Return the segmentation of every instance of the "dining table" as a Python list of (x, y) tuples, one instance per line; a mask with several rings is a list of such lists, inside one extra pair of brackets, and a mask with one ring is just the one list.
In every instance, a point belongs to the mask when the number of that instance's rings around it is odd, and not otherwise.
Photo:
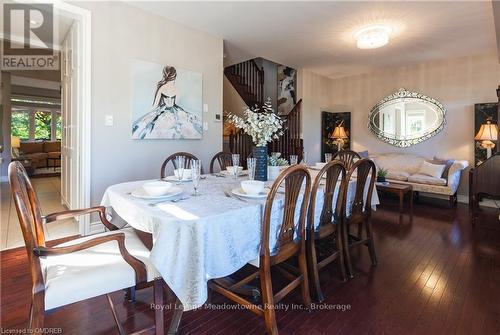
[[(183, 182), (175, 186), (183, 188), (182, 194), (159, 202), (134, 197), (134, 191), (141, 188), (143, 184), (151, 180), (132, 181), (109, 186), (104, 193), (101, 204), (111, 209), (114, 218), (115, 213), (130, 226), (138, 230), (151, 234), (153, 241), (150, 260), (182, 304), (182, 310), (187, 311), (201, 307), (207, 301), (209, 280), (231, 275), (259, 256), (262, 222), (266, 198), (253, 199), (234, 195), (232, 191), (239, 188), (242, 180), (248, 180), (247, 176), (238, 177), (216, 173), (202, 176), (198, 186), (199, 195), (193, 196), (193, 186), (191, 182)], [(270, 249), (275, 248), (283, 213), (284, 199), (284, 188), (278, 191), (272, 207), (270, 236)], [(348, 215), (352, 206), (356, 184), (356, 179), (349, 181), (346, 202), (346, 210)], [(314, 225), (318, 226), (323, 202), (323, 192), (317, 192)], [(380, 200), (374, 187), (370, 205), (374, 211)], [(318, 171), (310, 169), (313, 181)], [(272, 185), (272, 180), (266, 183), (267, 191)], [(339, 187), (338, 186), (333, 198), (335, 204)], [(365, 187), (365, 199), (369, 188)], [(297, 204), (297, 216), (300, 208)], [(303, 199), (299, 195), (299, 203)]]

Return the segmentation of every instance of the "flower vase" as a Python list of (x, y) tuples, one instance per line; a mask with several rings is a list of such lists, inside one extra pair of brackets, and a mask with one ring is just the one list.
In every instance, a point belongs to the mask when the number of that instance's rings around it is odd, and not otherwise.
[(267, 147), (265, 146), (257, 146), (259, 147), (254, 147), (253, 152), (253, 156), (256, 160), (255, 175), (255, 180), (263, 181), (267, 181)]

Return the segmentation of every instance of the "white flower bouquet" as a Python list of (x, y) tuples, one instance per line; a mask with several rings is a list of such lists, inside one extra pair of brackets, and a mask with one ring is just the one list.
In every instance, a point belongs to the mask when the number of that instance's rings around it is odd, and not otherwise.
[(253, 142), (257, 147), (261, 147), (265, 146), (274, 139), (278, 139), (283, 133), (281, 130), (284, 122), (274, 111), (271, 106), (271, 102), (269, 98), (262, 107), (262, 112), (259, 107), (247, 108), (244, 112), (244, 117), (241, 117), (231, 114), (228, 117), (229, 122), (238, 128), (242, 129), (247, 134), (251, 136)]

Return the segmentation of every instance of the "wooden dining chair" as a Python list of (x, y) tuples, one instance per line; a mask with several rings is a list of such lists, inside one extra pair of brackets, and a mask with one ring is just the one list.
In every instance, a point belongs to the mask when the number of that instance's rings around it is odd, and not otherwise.
[[(306, 308), (310, 308), (311, 301), (309, 293), (305, 241), (305, 221), (311, 187), (311, 178), (305, 166), (295, 165), (282, 172), (275, 181), (268, 195), (264, 211), (261, 235), (260, 254), (259, 258), (249, 263), (259, 269), (240, 281), (229, 286), (218, 280), (212, 280), (209, 284), (211, 289), (248, 308), (259, 316), (264, 316), (266, 328), (269, 334), (278, 334), (274, 306), (294, 289), (300, 286), (303, 300)], [(271, 217), (276, 195), (282, 191), (281, 183), (285, 183), (284, 202), (282, 212), (283, 218), (276, 230), (277, 235), (276, 247), (270, 245)], [(257, 306), (238, 294), (238, 289), (256, 279), (260, 277), (260, 287), (262, 299), (262, 306)], [(271, 267), (275, 268), (291, 282), (274, 295), (271, 278)], [(298, 256), (299, 270), (284, 262), (294, 256)], [(300, 213), (296, 216), (296, 208), (300, 204)], [(299, 202), (299, 196), (303, 197)]]
[[(175, 158), (178, 156), (184, 156), (186, 160), (186, 166), (189, 167), (190, 165), (191, 160), (198, 160), (198, 158), (192, 154), (187, 152), (176, 152), (166, 158), (161, 167), (160, 176), (161, 180), (167, 177), (166, 172), (166, 168), (169, 162), (172, 162), (174, 169), (177, 169)], [(203, 167), (201, 167), (201, 171), (203, 174)]]
[[(343, 243), (342, 220), (344, 220), (345, 206), (345, 190), (347, 186), (346, 172), (343, 161), (333, 160), (328, 163), (320, 170), (315, 179), (312, 187), (308, 213), (307, 236), (306, 242), (308, 261), (309, 277), (316, 299), (320, 302), (324, 301), (324, 296), (322, 292), (319, 280), (319, 271), (327, 265), (338, 259), (343, 281), (347, 280), (346, 275), (343, 253)], [(317, 196), (319, 192), (323, 192), (323, 203), (319, 218), (318, 225), (315, 227), (316, 206)], [(321, 257), (320, 261), (317, 256)]]
[[(45, 312), (53, 309), (101, 295), (106, 295), (119, 333), (124, 334), (123, 328), (119, 321), (115, 308), (109, 293), (154, 281), (154, 304), (163, 304), (163, 281), (155, 268), (149, 261), (150, 253), (131, 228), (120, 230), (106, 219), (105, 208), (101, 206), (77, 210), (69, 210), (42, 216), (37, 196), (24, 168), (20, 162), (11, 162), (8, 169), (10, 185), (27, 251), (32, 282), (31, 301), (29, 324), (30, 333), (38, 333), (43, 330)], [(109, 231), (104, 233), (76, 239), (51, 247), (46, 247), (43, 225), (57, 221), (76, 217), (97, 212), (101, 221)], [(156, 334), (164, 334), (163, 313), (159, 308), (155, 313), (155, 322)]]
[(215, 156), (211, 159), (210, 166), (210, 173), (213, 174), (214, 172), (214, 167), (216, 161), (219, 165), (220, 171), (221, 171), (225, 170), (227, 166), (232, 166), (232, 153), (228, 152), (221, 151), (214, 155)]
[[(371, 219), (371, 202), (376, 176), (376, 168), (374, 162), (369, 159), (361, 159), (355, 162), (347, 174), (347, 182), (353, 179), (354, 172), (356, 175), (356, 183), (355, 192), (350, 212), (346, 216), (343, 229), (344, 239), (345, 258), (349, 275), (352, 279), (353, 273), (350, 252), (352, 248), (363, 245), (368, 248), (372, 263), (375, 267), (377, 261), (373, 238)], [(357, 234), (355, 235), (350, 233), (350, 226), (357, 226)], [(363, 229), (367, 235), (363, 238)], [(347, 186), (346, 188), (346, 198), (347, 196)]]
[(349, 150), (341, 150), (339, 151), (338, 151), (334, 154), (332, 159), (337, 159), (343, 162), (344, 162), (345, 167), (346, 171), (349, 171), (355, 162), (361, 159), (361, 157), (357, 152)]

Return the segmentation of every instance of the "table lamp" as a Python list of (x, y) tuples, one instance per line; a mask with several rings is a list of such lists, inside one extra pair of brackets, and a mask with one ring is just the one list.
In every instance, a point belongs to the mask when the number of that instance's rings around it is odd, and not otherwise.
[(339, 125), (335, 127), (330, 137), (330, 138), (334, 139), (337, 144), (338, 148), (338, 151), (340, 151), (342, 147), (344, 139), (348, 139), (348, 137), (346, 133), (345, 128), (342, 126), (344, 121), (342, 121)]
[(487, 118), (486, 124), (482, 124), (480, 128), (474, 139), (480, 141), (481, 141), (481, 146), (487, 150), (487, 158), (490, 158), (492, 154), (492, 149), (496, 146), (492, 141), (498, 141), (498, 128), (496, 124), (491, 123), (492, 118)]
[(11, 156), (14, 157), (18, 157), (19, 155), (20, 142), (20, 138), (16, 136), (11, 136)]

